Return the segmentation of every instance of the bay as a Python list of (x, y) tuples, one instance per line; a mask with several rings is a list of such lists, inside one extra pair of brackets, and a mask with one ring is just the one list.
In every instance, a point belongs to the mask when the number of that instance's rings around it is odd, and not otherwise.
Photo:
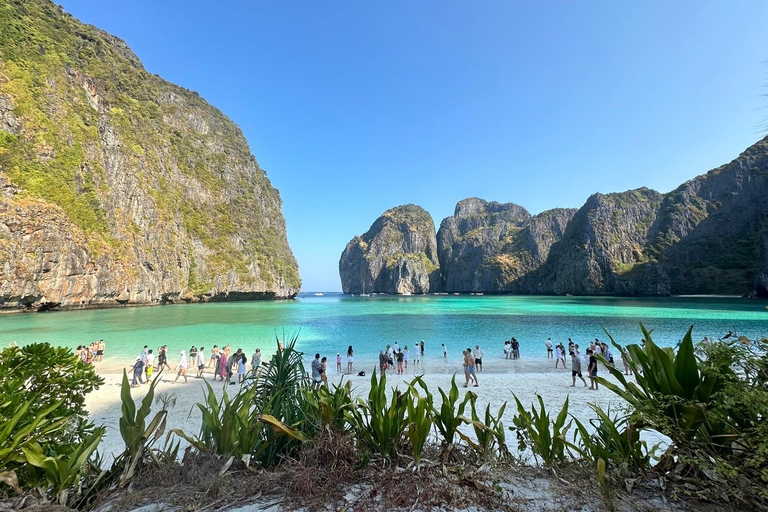
[(555, 341), (566, 341), (569, 337), (584, 346), (596, 338), (607, 341), (603, 326), (622, 344), (640, 342), (640, 322), (653, 331), (654, 341), (663, 346), (674, 346), (693, 324), (695, 342), (706, 336), (717, 338), (732, 330), (752, 338), (768, 336), (767, 301), (738, 298), (704, 297), (643, 298), (591, 297), (481, 296), (413, 296), (351, 297), (338, 294), (320, 296), (309, 295), (295, 300), (196, 304), (91, 310), (0, 316), (0, 344), (4, 347), (16, 341), (19, 345), (42, 341), (73, 348), (102, 338), (108, 343), (104, 367), (121, 367), (131, 362), (144, 345), (154, 348), (164, 344), (169, 346), (169, 355), (191, 347), (231, 344), (233, 348), (242, 347), (248, 356), (259, 346), (266, 355), (274, 352), (276, 336), (287, 338), (298, 332), (298, 348), (308, 353), (319, 352), (333, 361), (337, 352), (345, 355), (347, 346), (353, 345), (357, 362), (371, 365), (386, 344), (399, 343), (401, 347), (425, 340), (425, 357), (437, 371), (442, 363), (442, 342), (454, 358), (465, 348), (481, 345), (491, 362), (502, 359), (503, 341), (513, 336), (520, 341), (522, 358), (539, 360), (545, 357), (544, 342), (549, 336)]

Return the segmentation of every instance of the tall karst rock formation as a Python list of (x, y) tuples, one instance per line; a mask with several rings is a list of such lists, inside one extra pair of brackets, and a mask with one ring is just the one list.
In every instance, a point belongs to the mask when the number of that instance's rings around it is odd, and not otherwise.
[(512, 203), (489, 202), (476, 198), (469, 198), (459, 202), (456, 206), (454, 215), (443, 220), (437, 235), (440, 270), (443, 280), (443, 289), (448, 292), (522, 292), (527, 290), (523, 278), (540, 267), (546, 260), (552, 244), (560, 239), (575, 210), (569, 209), (555, 209), (533, 216), (524, 208)]
[(658, 296), (685, 294), (724, 294), (768, 296), (768, 141), (768, 136), (749, 148), (732, 162), (695, 178), (666, 194), (643, 188), (620, 193), (593, 194), (579, 210), (556, 209), (532, 216), (519, 205), (488, 202), (474, 198), (459, 201), (454, 215), (443, 220), (437, 237), (442, 289), (451, 292), (530, 293), (551, 294)]
[(183, 301), (292, 297), (300, 288), (298, 268), (287, 241), (280, 196), (259, 166), (238, 126), (196, 94), (147, 72), (123, 41), (75, 19), (47, 0), (0, 0), (0, 277), (0, 310), (94, 307), (124, 304), (153, 304)]
[(423, 209), (415, 205), (405, 205), (388, 210), (376, 220), (368, 231), (361, 236), (355, 236), (347, 245), (341, 256), (339, 267), (343, 292), (352, 294), (367, 293), (422, 294), (439, 289), (440, 281), (434, 223), (431, 216)]

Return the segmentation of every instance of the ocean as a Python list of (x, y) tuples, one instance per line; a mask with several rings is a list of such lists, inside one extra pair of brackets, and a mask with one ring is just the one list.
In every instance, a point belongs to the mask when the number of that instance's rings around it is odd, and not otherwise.
[(751, 338), (768, 336), (768, 301), (739, 298), (703, 297), (647, 298), (465, 295), (356, 297), (330, 293), (319, 296), (307, 294), (294, 300), (216, 303), (90, 310), (0, 316), (0, 346), (44, 341), (71, 348), (103, 338), (107, 345), (104, 367), (119, 368), (132, 362), (144, 345), (154, 348), (168, 344), (171, 364), (180, 350), (204, 346), (210, 354), (210, 347), (229, 343), (234, 348), (242, 348), (249, 357), (258, 346), (267, 358), (276, 349), (276, 335), (282, 339), (298, 334), (297, 346), (310, 358), (316, 352), (329, 357), (329, 366), (333, 365), (337, 353), (341, 353), (346, 368), (346, 349), (350, 344), (355, 348), (356, 368), (371, 366), (384, 346), (396, 342), (402, 347), (425, 341), (425, 363), (438, 370), (447, 362), (442, 359), (441, 343), (446, 345), (450, 358), (455, 361), (462, 349), (478, 345), (485, 350), (487, 361), (503, 360), (503, 341), (514, 336), (519, 340), (522, 359), (544, 360), (546, 353), (543, 342), (549, 337), (556, 342), (571, 338), (583, 347), (596, 338), (607, 341), (603, 327), (620, 343), (637, 343), (641, 339), (640, 322), (653, 331), (654, 341), (663, 346), (674, 346), (692, 324), (694, 342), (706, 336), (717, 338), (732, 330)]

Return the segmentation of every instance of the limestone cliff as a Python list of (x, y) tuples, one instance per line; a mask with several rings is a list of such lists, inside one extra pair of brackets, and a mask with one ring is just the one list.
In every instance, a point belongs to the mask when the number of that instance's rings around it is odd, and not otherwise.
[(752, 146), (730, 163), (691, 180), (665, 195), (646, 188), (617, 193), (592, 195), (578, 211), (557, 209), (532, 216), (522, 207), (509, 203), (503, 204), (472, 198), (458, 202), (454, 215), (443, 220), (437, 238), (442, 289), (448, 292), (492, 292), (551, 294), (658, 296), (684, 294), (720, 294), (768, 296), (768, 141), (768, 136)]
[(438, 290), (440, 283), (434, 223), (431, 216), (421, 207), (414, 205), (404, 205), (389, 210), (376, 220), (368, 231), (361, 236), (355, 236), (347, 245), (341, 256), (339, 270), (344, 293), (354, 293), (422, 294)]
[(768, 269), (768, 244), (765, 239), (768, 225), (768, 137), (758, 142), (730, 163), (690, 180), (668, 194), (641, 189), (624, 193), (592, 196), (573, 218), (562, 241), (553, 248), (548, 263), (536, 277), (543, 291), (552, 293), (634, 295), (723, 294), (766, 296)]
[(448, 292), (522, 292), (522, 279), (545, 262), (552, 244), (559, 239), (575, 210), (561, 209), (552, 210), (533, 216), (522, 207), (512, 203), (489, 202), (476, 198), (468, 198), (457, 203), (454, 215), (443, 220), (437, 235), (439, 260), (444, 290)]
[(300, 287), (297, 265), (287, 241), (280, 196), (259, 166), (238, 126), (196, 94), (148, 73), (123, 41), (74, 19), (48, 0), (0, 0), (0, 215), (0, 310), (28, 310), (230, 299), (292, 297)]
[(653, 279), (629, 279), (628, 274), (638, 274), (636, 265), (648, 260), (647, 251), (651, 229), (662, 201), (662, 195), (650, 189), (638, 189), (622, 193), (594, 194), (574, 216), (565, 231), (563, 238), (552, 248), (547, 266), (537, 276), (542, 291), (559, 294), (590, 295), (606, 293), (618, 294), (665, 295), (669, 293), (666, 282)]

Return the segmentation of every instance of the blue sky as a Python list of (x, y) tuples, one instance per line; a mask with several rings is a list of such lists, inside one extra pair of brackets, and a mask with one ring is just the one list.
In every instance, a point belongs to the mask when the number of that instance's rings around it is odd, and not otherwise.
[(366, 231), (383, 210), (411, 202), (427, 208), (437, 224), (466, 196), (519, 204), (533, 213), (555, 207), (580, 207), (590, 194), (648, 186), (664, 192), (701, 173), (731, 160), (766, 133), (768, 66), (768, 1), (615, 2), (611, 1), (493, 2), (489, 1), (301, 2), (138, 0), (127, 1), (61, 0), (66, 11), (126, 40), (149, 71), (197, 92), (233, 119), (243, 130), (255, 155), (282, 196), (289, 237), (307, 291), (339, 291), (338, 258), (349, 238)]

